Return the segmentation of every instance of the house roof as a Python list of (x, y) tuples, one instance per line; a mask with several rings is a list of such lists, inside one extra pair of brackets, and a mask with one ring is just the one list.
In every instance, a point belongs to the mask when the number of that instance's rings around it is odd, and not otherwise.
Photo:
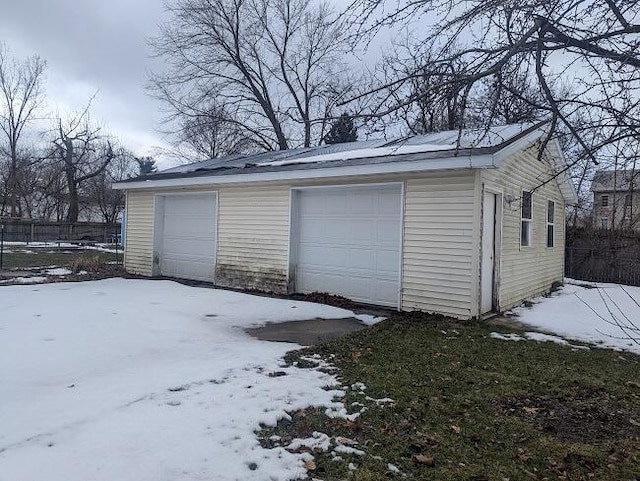
[[(546, 121), (535, 124), (515, 124), (479, 129), (454, 130), (388, 140), (381, 139), (233, 156), (217, 159), (212, 159), (176, 167), (114, 184), (114, 188), (126, 190), (178, 186), (219, 184), (245, 182), (337, 177), (353, 175), (384, 174), (441, 170), (497, 167), (506, 156), (531, 145), (545, 133)], [(569, 204), (574, 200), (575, 192), (572, 185), (562, 190)]]
[(595, 173), (591, 186), (591, 192), (607, 192), (636, 190), (640, 190), (640, 170), (600, 170)]

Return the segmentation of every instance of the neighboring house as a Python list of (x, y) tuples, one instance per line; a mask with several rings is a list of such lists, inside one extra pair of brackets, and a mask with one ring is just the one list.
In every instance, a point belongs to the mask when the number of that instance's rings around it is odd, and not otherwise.
[(607, 229), (629, 229), (640, 230), (640, 170), (600, 170), (595, 173), (591, 187), (593, 193), (594, 219), (596, 228)]
[(542, 158), (538, 156), (540, 141), (545, 134), (545, 124), (513, 125), (483, 131), (443, 132), (391, 141), (378, 140), (258, 154), (205, 161), (114, 184), (127, 192), (125, 268), (132, 273), (209, 281), (220, 286), (285, 293), (322, 291), (342, 295), (360, 302), (407, 310), (422, 310), (467, 319), (519, 305), (523, 300), (549, 291), (553, 283), (563, 281), (565, 205), (576, 202), (575, 188), (564, 174), (557, 174), (565, 165), (557, 140), (550, 141)]

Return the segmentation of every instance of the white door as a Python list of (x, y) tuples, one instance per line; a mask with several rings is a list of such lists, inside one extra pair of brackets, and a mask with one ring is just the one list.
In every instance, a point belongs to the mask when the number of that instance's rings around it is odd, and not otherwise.
[(391, 307), (398, 307), (400, 279), (401, 223), (401, 185), (328, 188), (301, 190), (297, 192), (297, 239), (296, 290), (303, 293), (324, 292), (341, 295), (356, 301)]
[(160, 273), (165, 276), (204, 281), (213, 281), (215, 264), (216, 220), (216, 194), (190, 194), (188, 195), (170, 195), (163, 197), (164, 205), (159, 253)]
[(496, 240), (496, 195), (485, 191), (483, 198), (482, 246), (481, 267), (481, 315), (493, 311), (494, 307), (494, 300)]

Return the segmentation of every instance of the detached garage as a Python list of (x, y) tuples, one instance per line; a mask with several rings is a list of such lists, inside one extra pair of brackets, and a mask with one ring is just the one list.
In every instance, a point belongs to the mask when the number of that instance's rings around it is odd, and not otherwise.
[(544, 153), (539, 151), (546, 125), (509, 125), (486, 131), (443, 132), (393, 141), (369, 141), (209, 160), (118, 183), (115, 187), (127, 191), (125, 268), (132, 273), (207, 281), (220, 286), (284, 293), (328, 292), (360, 302), (405, 310), (424, 310), (466, 319), (509, 308), (550, 289), (553, 283), (562, 280), (564, 264), (564, 207), (577, 199), (572, 184), (562, 172), (565, 164), (557, 141), (547, 142)]

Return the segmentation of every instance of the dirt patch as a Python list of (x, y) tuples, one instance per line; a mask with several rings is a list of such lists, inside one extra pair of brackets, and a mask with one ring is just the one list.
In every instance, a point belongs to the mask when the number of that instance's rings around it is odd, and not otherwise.
[(315, 293), (305, 294), (296, 293), (283, 297), (289, 299), (317, 303), (324, 304), (349, 310), (357, 314), (367, 314), (379, 317), (390, 317), (398, 313), (397, 311), (390, 308), (367, 304), (358, 303), (342, 296), (328, 293), (314, 292)]
[(308, 294), (294, 294), (290, 296), (292, 299), (328, 305), (352, 310), (359, 305), (353, 301), (343, 296), (320, 292), (316, 292)]
[(640, 412), (628, 408), (609, 393), (589, 390), (583, 390), (571, 397), (533, 396), (524, 398), (504, 400), (498, 403), (498, 410), (503, 414), (517, 417), (532, 424), (538, 429), (547, 435), (552, 436), (563, 441), (595, 443), (610, 441), (614, 439), (631, 439), (635, 441), (640, 441)]
[(367, 326), (356, 318), (345, 318), (343, 319), (316, 319), (269, 324), (259, 328), (245, 329), (248, 334), (261, 340), (281, 342), (291, 342), (306, 346), (316, 345), (337, 337), (366, 328)]

